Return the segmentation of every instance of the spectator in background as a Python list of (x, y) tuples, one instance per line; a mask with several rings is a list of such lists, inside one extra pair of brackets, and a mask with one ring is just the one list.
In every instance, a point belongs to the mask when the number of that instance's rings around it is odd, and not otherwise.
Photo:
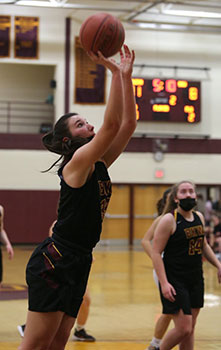
[(4, 229), (4, 210), (3, 206), (0, 205), (0, 289), (3, 275), (3, 267), (2, 256), (1, 245), (4, 244), (6, 248), (8, 255), (9, 259), (12, 259), (14, 255), (14, 252), (12, 246), (5, 230)]
[(197, 201), (196, 210), (201, 212), (204, 216), (205, 208), (205, 203), (203, 195), (201, 193), (197, 193)]
[(221, 214), (221, 199), (218, 200), (213, 203), (213, 210), (215, 210), (215, 212)]
[(217, 258), (221, 261), (221, 217), (217, 215), (214, 215), (213, 219), (214, 221), (214, 227), (213, 234), (214, 238), (213, 249), (215, 254)]
[(210, 226), (211, 224), (212, 217), (213, 213), (213, 205), (211, 197), (208, 197), (205, 204), (204, 216), (205, 218), (205, 226)]
[(213, 207), (213, 205), (211, 197), (208, 197), (205, 204), (204, 216), (205, 220), (205, 233), (207, 240), (207, 241), (212, 248), (214, 242), (213, 241), (214, 236), (213, 235), (212, 218), (214, 212)]

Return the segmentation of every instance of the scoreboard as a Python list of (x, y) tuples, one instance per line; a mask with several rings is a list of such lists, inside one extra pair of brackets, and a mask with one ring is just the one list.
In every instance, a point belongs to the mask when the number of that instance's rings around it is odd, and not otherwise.
[(166, 79), (155, 78), (151, 79), (138, 78), (133, 78), (134, 94), (136, 98), (136, 106), (137, 120), (141, 121), (168, 122), (195, 123), (200, 121), (200, 92), (201, 83), (199, 82), (186, 80)]

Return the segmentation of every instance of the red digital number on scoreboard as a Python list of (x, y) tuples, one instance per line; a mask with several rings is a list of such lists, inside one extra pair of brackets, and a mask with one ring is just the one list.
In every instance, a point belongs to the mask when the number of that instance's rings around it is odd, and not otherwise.
[(133, 78), (134, 94), (136, 98), (136, 105), (137, 119), (141, 121), (164, 121), (173, 122), (196, 123), (200, 121), (200, 82), (170, 79), (163, 80), (158, 78), (151, 79)]

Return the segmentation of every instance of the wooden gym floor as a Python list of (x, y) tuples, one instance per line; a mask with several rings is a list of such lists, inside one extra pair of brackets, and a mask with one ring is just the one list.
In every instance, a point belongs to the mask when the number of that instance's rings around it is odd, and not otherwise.
[[(75, 342), (70, 339), (67, 346), (67, 350), (111, 350), (115, 349), (124, 350), (145, 350), (152, 336), (155, 322), (161, 311), (161, 306), (157, 289), (152, 277), (152, 264), (141, 248), (137, 247), (132, 250), (122, 247), (104, 247), (100, 245), (94, 252), (95, 261), (93, 265), (89, 282), (89, 286), (92, 300), (89, 317), (86, 327), (87, 331), (96, 337), (97, 341), (93, 343), (83, 343)], [(4, 268), (3, 287), (0, 293), (0, 350), (16, 350), (20, 342), (20, 337), (17, 330), (17, 325), (24, 323), (26, 317), (27, 303), (25, 287), (25, 266), (34, 246), (16, 246), (15, 251), (15, 256), (13, 260), (9, 261), (3, 249)], [(200, 313), (196, 330), (195, 350), (221, 350), (221, 334), (220, 330), (221, 320), (221, 287), (217, 281), (215, 268), (204, 261), (204, 272), (206, 285), (205, 306)]]

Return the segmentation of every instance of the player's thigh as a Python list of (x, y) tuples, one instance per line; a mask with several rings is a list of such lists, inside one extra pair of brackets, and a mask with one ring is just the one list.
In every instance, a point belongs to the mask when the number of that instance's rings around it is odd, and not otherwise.
[(199, 314), (200, 310), (200, 308), (196, 309), (198, 308), (193, 308), (192, 310), (191, 308), (192, 316), (192, 326), (193, 330), (196, 324), (197, 318)]
[(180, 309), (178, 313), (174, 315), (173, 316), (173, 320), (176, 328), (179, 332), (185, 336), (189, 334), (191, 334), (190, 333), (192, 329), (192, 315), (186, 314), (185, 315), (182, 309)]
[(66, 314), (64, 314), (62, 320), (55, 336), (52, 343), (51, 344), (49, 350), (51, 350), (64, 349), (67, 342), (69, 338), (71, 330), (73, 327), (76, 319)]
[(47, 349), (53, 340), (59, 328), (63, 318), (64, 313), (60, 311), (52, 312), (36, 312), (28, 311), (27, 319), (26, 324), (24, 336), (20, 349), (20, 350), (33, 349), (31, 350), (38, 349)]

